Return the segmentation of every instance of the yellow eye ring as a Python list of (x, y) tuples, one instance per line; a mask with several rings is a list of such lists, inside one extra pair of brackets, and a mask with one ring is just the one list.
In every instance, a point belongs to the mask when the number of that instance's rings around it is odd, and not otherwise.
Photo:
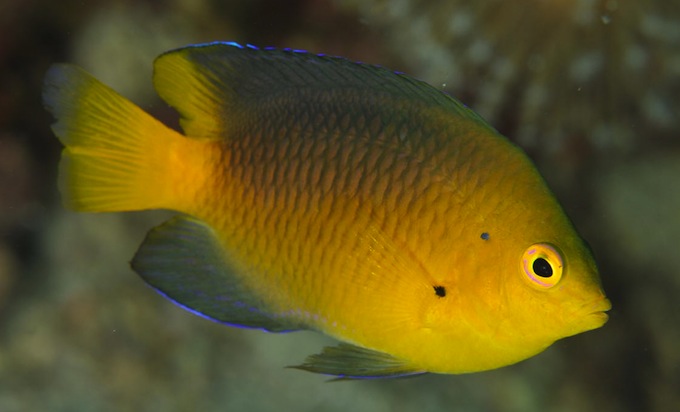
[(551, 245), (543, 243), (539, 243), (531, 246), (524, 252), (521, 261), (521, 271), (526, 279), (531, 285), (540, 289), (548, 289), (553, 287), (560, 281), (563, 271), (563, 261), (559, 252)]

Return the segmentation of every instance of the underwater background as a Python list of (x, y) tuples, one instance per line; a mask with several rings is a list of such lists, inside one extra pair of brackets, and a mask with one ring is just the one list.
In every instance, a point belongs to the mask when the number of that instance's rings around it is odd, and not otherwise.
[[(631, 2), (590, 0), (445, 1), (423, 0), (144, 0), (92, 1), (0, 0), (0, 411), (268, 411), (680, 411), (680, 31), (680, 3), (661, 0)], [(127, 265), (148, 230), (169, 216), (165, 213), (76, 214), (62, 208), (55, 178), (61, 146), (49, 129), (52, 120), (41, 104), (42, 77), (53, 62), (70, 62), (81, 66), (164, 122), (176, 123), (175, 113), (154, 94), (151, 81), (152, 60), (163, 51), (189, 44), (218, 40), (302, 49), (378, 64), (413, 75), (455, 95), (528, 152), (597, 256), (605, 291), (614, 305), (605, 327), (557, 342), (544, 353), (513, 366), (471, 375), (427, 375), (419, 378), (326, 383), (325, 377), (287, 368), (332, 341), (316, 333), (271, 334), (222, 326), (195, 316), (175, 306), (148, 287)]]

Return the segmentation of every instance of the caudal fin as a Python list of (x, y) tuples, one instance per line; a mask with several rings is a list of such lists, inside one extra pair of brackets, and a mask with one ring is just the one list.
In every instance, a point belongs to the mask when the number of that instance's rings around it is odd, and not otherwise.
[(51, 67), (45, 77), (43, 100), (46, 107), (58, 120), (51, 129), (65, 146), (60, 167), (60, 186), (66, 206), (79, 211), (125, 211), (164, 208), (176, 208), (176, 179), (188, 165), (184, 164), (179, 167), (171, 161), (179, 151), (193, 141), (170, 129), (146, 113), (140, 108), (74, 65), (59, 64)]

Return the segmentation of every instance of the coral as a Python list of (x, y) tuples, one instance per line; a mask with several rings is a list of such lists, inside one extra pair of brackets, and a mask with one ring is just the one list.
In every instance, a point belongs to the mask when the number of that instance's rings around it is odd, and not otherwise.
[(514, 1), (494, 0), (487, 1), (459, 0), (437, 2), (425, 0), (335, 0), (344, 6), (358, 8), (368, 23), (385, 29), (392, 46), (419, 76), (460, 97), (524, 147), (541, 155), (562, 156), (571, 151), (600, 154), (627, 153), (674, 138), (678, 127), (680, 84), (680, 3), (661, 0), (626, 2), (614, 0), (583, 0), (565, 1), (531, 0)]

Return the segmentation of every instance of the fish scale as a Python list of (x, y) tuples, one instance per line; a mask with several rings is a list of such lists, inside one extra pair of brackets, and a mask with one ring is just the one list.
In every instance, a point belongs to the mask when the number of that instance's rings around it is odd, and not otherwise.
[(160, 96), (179, 112), (182, 133), (170, 129), (79, 68), (68, 65), (55, 65), (46, 73), (44, 103), (57, 119), (52, 129), (64, 145), (60, 175), (64, 204), (80, 211), (109, 212), (166, 208), (180, 214), (150, 231), (132, 261), (132, 268), (158, 292), (191, 313), (229, 325), (276, 332), (309, 329), (335, 337), (341, 343), (309, 357), (297, 368), (347, 378), (391, 377), (427, 373), (467, 373), (502, 367), (533, 356), (557, 340), (604, 325), (610, 305), (603, 292), (593, 257), (527, 156), (459, 101), (420, 81), (380, 67), (290, 50), (262, 49), (230, 43), (214, 43), (177, 49), (161, 55), (154, 64), (154, 85)]

